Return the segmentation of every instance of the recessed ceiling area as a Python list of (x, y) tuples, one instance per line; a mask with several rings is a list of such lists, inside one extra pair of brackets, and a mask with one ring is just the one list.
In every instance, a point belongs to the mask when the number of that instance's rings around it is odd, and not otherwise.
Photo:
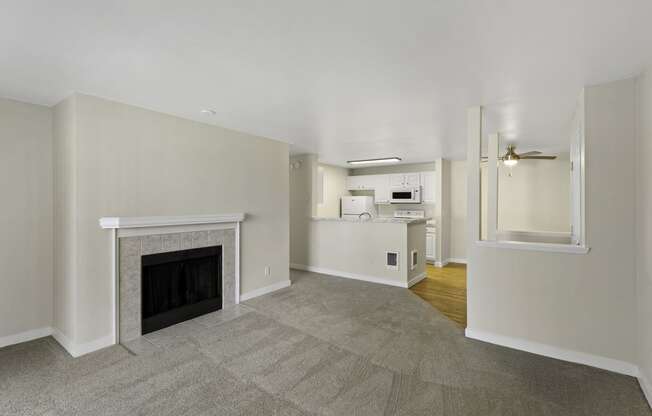
[[(397, 156), (405, 163), (428, 161), (438, 157), (463, 159), (466, 145), (466, 107), (473, 105), (487, 106), (487, 127), (503, 132), (524, 151), (529, 145), (550, 150), (568, 143), (567, 132), (577, 96), (583, 86), (636, 75), (652, 58), (651, 1), (501, 1), (413, 0), (408, 2), (369, 0), (314, 2), (296, 0), (258, 1), (226, 1), (216, 0), (111, 2), (91, 0), (27, 1), (4, 1), (0, 21), (0, 96), (50, 106), (77, 91), (291, 143), (293, 153), (314, 152), (324, 162), (346, 166), (346, 161)], [(216, 114), (202, 114), (201, 109), (211, 109)]]

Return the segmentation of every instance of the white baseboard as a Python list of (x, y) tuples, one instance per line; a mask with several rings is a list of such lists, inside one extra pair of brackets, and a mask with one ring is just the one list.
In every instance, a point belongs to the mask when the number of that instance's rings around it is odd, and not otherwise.
[(240, 297), (240, 301), (244, 301), (260, 296), (282, 289), (291, 286), (291, 280), (283, 280), (285, 281), (278, 282), (274, 284), (264, 287), (249, 292), (243, 293)]
[(638, 380), (642, 390), (647, 400), (651, 408), (652, 406), (652, 386), (649, 381), (645, 374), (641, 371), (639, 369), (639, 373)]
[(351, 279), (399, 287), (405, 288), (409, 287), (407, 283), (398, 282), (383, 278), (340, 271), (318, 267), (302, 265), (293, 263), (291, 263), (290, 268), (298, 270), (308, 271), (322, 274)]
[(466, 337), (498, 345), (570, 362), (582, 364), (618, 373), (636, 377), (638, 376), (638, 368), (636, 365), (623, 361), (581, 352), (561, 348), (540, 343), (534, 342), (467, 328), (465, 332)]
[(426, 278), (427, 275), (426, 272), (424, 272), (420, 274), (408, 281), (408, 288), (411, 287)]
[(441, 268), (446, 266), (448, 264), (448, 260), (441, 262), (438, 261), (434, 262), (434, 266), (437, 267)]
[(36, 329), (22, 332), (17, 334), (1, 337), (0, 338), (0, 348), (33, 340), (51, 335), (53, 331), (51, 327), (45, 327)]
[(89, 353), (114, 345), (114, 340), (112, 335), (110, 335), (85, 343), (80, 344), (73, 342), (57, 329), (55, 328), (53, 331), (52, 335), (55, 339), (71, 356), (76, 358)]

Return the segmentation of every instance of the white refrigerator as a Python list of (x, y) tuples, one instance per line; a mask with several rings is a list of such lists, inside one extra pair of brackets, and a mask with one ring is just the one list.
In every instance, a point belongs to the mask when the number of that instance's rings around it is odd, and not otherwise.
[[(377, 216), (375, 207), (373, 197), (369, 196), (349, 196), (345, 197), (341, 197), (341, 214), (342, 218), (357, 219), (364, 219), (369, 217), (373, 218)], [(368, 216), (362, 214), (369, 214)]]

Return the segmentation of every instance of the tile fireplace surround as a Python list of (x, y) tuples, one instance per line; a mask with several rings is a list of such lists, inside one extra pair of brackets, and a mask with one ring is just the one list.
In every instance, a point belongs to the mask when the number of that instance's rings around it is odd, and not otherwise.
[(168, 217), (111, 217), (99, 219), (102, 228), (113, 230), (114, 283), (113, 288), (114, 320), (114, 343), (131, 341), (141, 336), (141, 256), (195, 248), (222, 246), (222, 308), (239, 303), (239, 238), (240, 224), (245, 218), (245, 214), (184, 216)]

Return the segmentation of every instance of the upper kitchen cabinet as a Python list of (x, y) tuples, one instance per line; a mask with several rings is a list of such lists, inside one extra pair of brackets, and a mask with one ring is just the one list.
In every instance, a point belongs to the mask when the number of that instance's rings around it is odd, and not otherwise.
[(405, 174), (405, 186), (410, 187), (416, 187), (422, 185), (423, 185), (420, 180), (420, 174), (418, 173), (408, 173), (410, 174)]
[(397, 174), (386, 174), (368, 175), (348, 176), (346, 182), (347, 190), (352, 191), (374, 191), (374, 200), (376, 204), (390, 204), (391, 194), (392, 188), (399, 187), (421, 187), (422, 191), (422, 203), (427, 204), (435, 204), (436, 180), (435, 171), (422, 172)]
[(423, 203), (429, 204), (431, 203), (435, 203), (436, 179), (436, 173), (433, 171), (429, 171), (427, 172), (423, 172), (419, 175), (421, 176), (422, 196)]
[(394, 174), (390, 175), (390, 185), (393, 187), (416, 187), (421, 185), (420, 177), (420, 173), (406, 173), (404, 174)]
[(347, 176), (346, 182), (347, 190), (374, 190), (376, 186), (376, 179), (374, 178), (378, 175), (361, 175), (359, 176)]
[(376, 204), (390, 204), (391, 193), (390, 176), (392, 175), (373, 175), (376, 177), (375, 181), (376, 181), (374, 198)]

